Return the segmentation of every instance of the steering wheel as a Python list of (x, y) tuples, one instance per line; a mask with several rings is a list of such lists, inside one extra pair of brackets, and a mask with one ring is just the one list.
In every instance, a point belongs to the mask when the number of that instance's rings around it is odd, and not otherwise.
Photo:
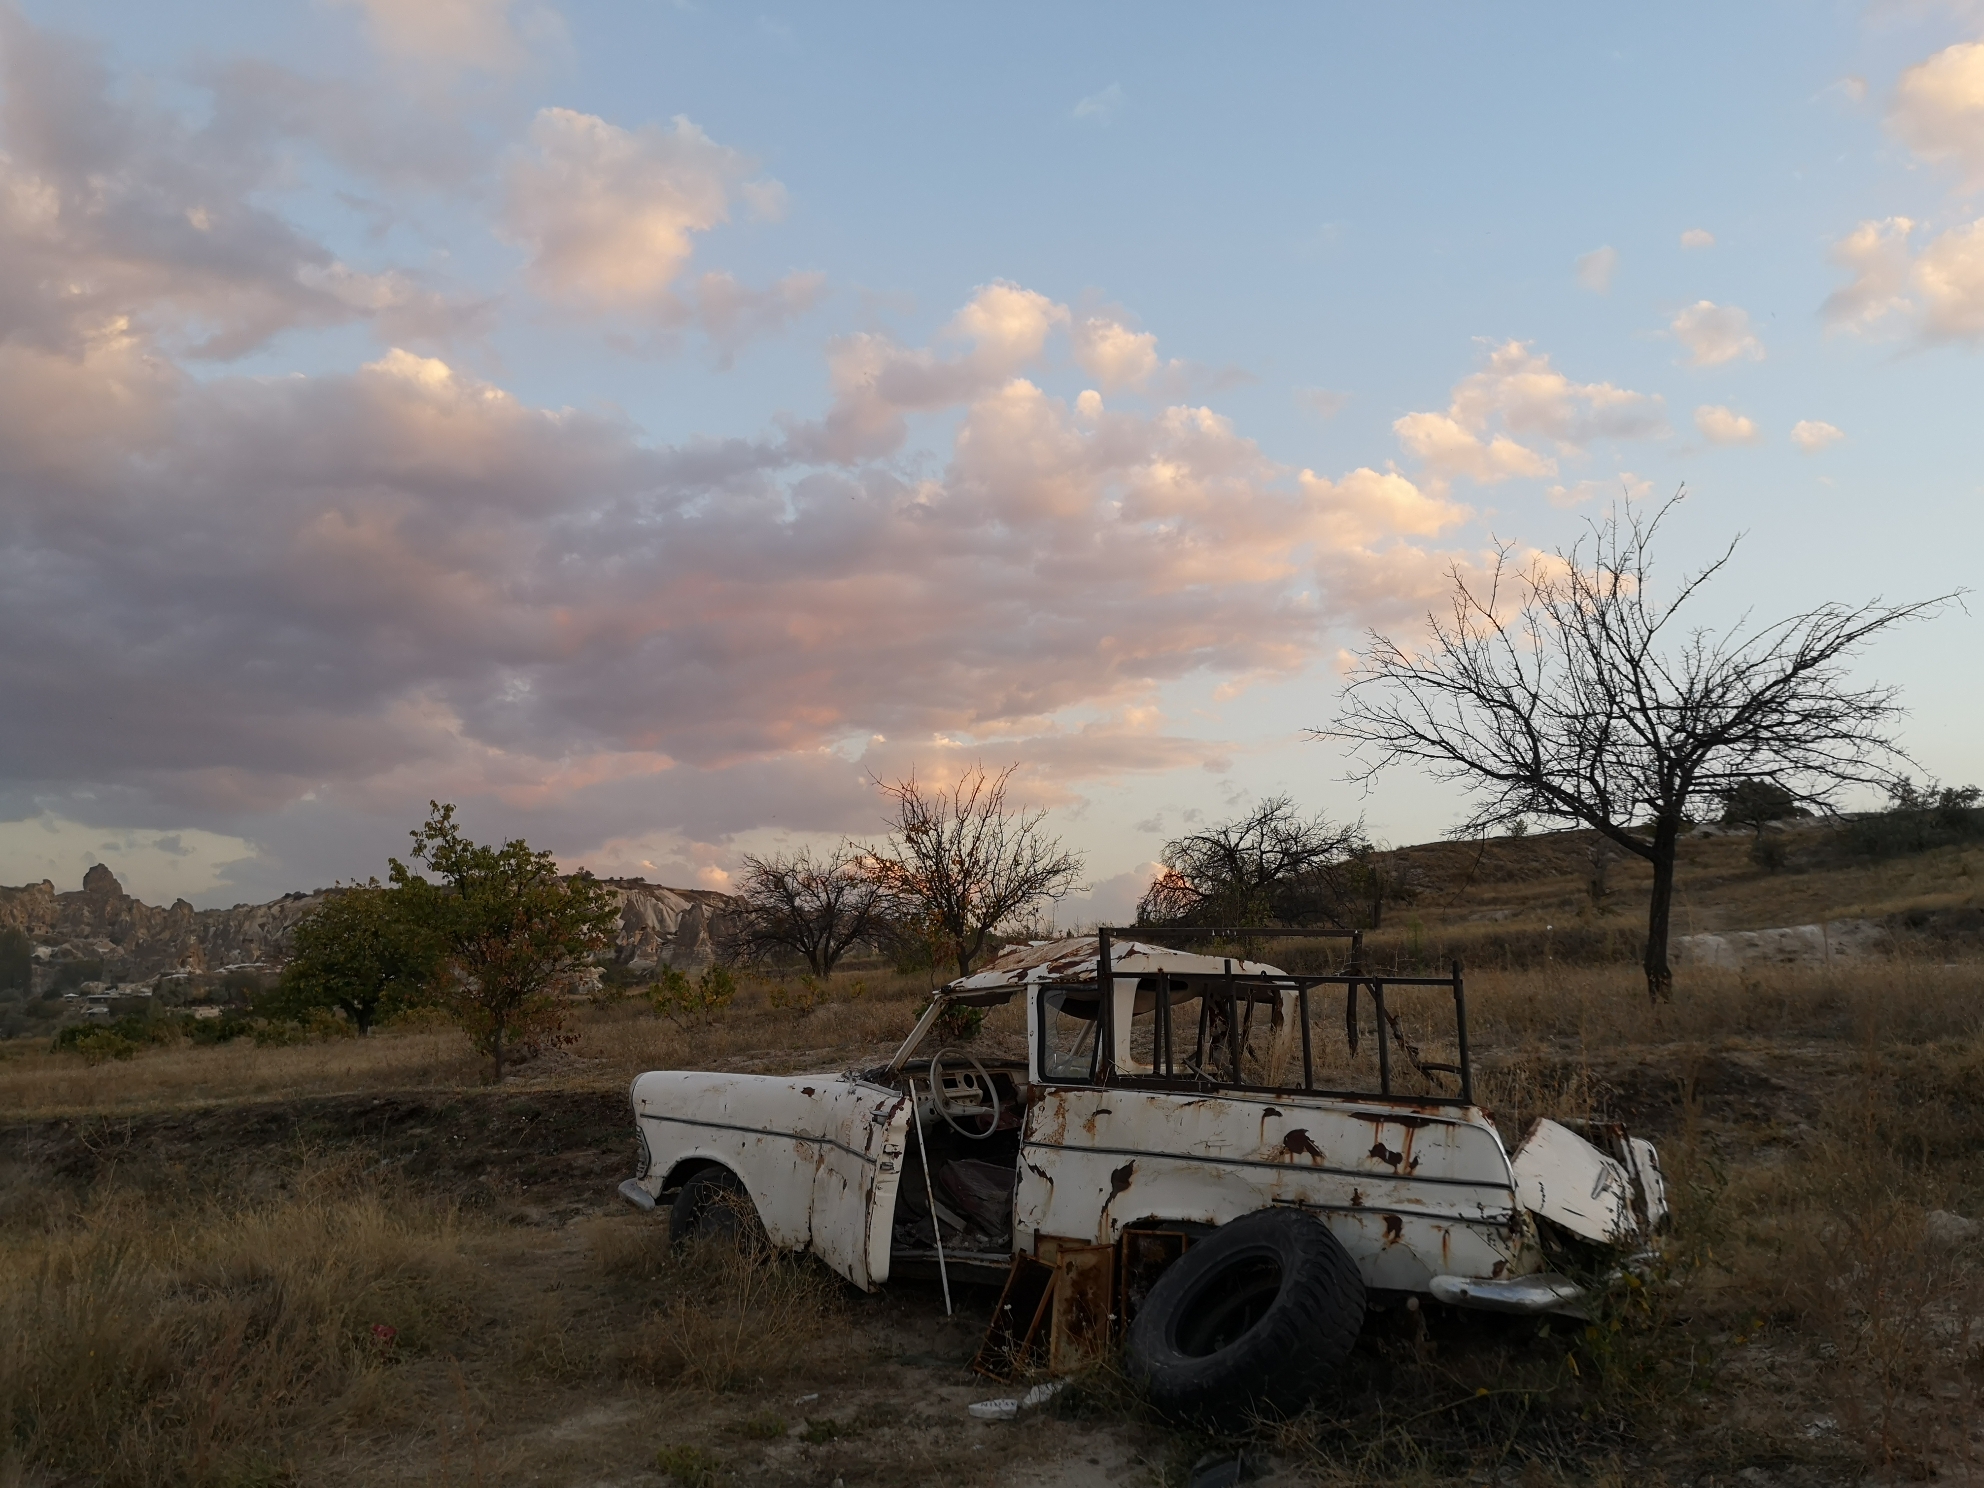
[[(929, 1076), (933, 1110), (962, 1136), (974, 1140), (988, 1139), (997, 1130), (1003, 1111), (1003, 1103), (996, 1084), (984, 1067), (976, 1058), (961, 1050), (943, 1048), (933, 1054), (929, 1062)], [(969, 1065), (977, 1084), (977, 1093), (983, 1098), (966, 1102), (954, 1100), (946, 1090), (944, 1061), (948, 1055), (955, 1062)], [(974, 1119), (986, 1119), (984, 1130), (972, 1130), (961, 1122)]]

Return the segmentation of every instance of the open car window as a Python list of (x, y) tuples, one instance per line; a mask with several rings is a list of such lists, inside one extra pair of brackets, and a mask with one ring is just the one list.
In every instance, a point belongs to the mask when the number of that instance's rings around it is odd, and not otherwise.
[[(1131, 1081), (1140, 1076), (1262, 1086), (1280, 1085), (1287, 1075), (1289, 1049), (1282, 988), (1244, 989), (1234, 1005), (1181, 978), (1168, 978), (1168, 997), (1161, 990), (1156, 975), (1139, 979), (1132, 1009), (1127, 1065), (1120, 1073)], [(1228, 1019), (1229, 1006), (1237, 1007), (1237, 1023)]]
[(1099, 1000), (1095, 992), (1057, 988), (1041, 993), (1039, 1027), (1039, 1067), (1042, 1080), (1085, 1083), (1093, 1079), (1100, 1029)]

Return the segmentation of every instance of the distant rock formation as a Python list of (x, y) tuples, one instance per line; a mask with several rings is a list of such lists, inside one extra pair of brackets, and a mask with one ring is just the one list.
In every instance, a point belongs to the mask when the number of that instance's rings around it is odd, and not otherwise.
[(22, 930), (34, 945), (36, 992), (54, 980), (64, 963), (100, 962), (96, 978), (110, 985), (143, 983), (166, 973), (219, 971), (231, 966), (271, 966), (285, 957), (290, 931), (322, 901), (320, 894), (292, 894), (266, 905), (237, 905), (226, 910), (196, 910), (182, 898), (168, 908), (153, 907), (125, 893), (112, 871), (100, 863), (87, 871), (81, 891), (57, 893), (49, 881), (17, 887), (0, 887), (0, 927)]
[(742, 902), (732, 896), (708, 890), (676, 889), (650, 884), (643, 879), (602, 879), (616, 894), (621, 908), (621, 922), (613, 962), (639, 973), (664, 965), (680, 967), (705, 965), (712, 961)]
[[(143, 984), (166, 974), (214, 972), (244, 966), (272, 970), (287, 959), (293, 928), (322, 903), (325, 891), (293, 893), (266, 904), (198, 911), (182, 898), (167, 908), (153, 907), (127, 894), (108, 866), (90, 867), (80, 891), (58, 893), (50, 881), (0, 889), (0, 929), (21, 929), (35, 946), (35, 993), (53, 983), (66, 963), (101, 963), (91, 977), (109, 986)], [(661, 965), (700, 966), (712, 960), (738, 901), (722, 893), (654, 886), (641, 879), (604, 880), (617, 896), (622, 918), (612, 961), (640, 974)]]

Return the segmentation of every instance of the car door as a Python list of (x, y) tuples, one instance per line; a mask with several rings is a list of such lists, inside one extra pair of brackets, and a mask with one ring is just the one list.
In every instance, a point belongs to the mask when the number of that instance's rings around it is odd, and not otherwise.
[(811, 1250), (830, 1266), (866, 1291), (888, 1280), (890, 1238), (912, 1103), (904, 1092), (846, 1076), (820, 1092), (826, 1106), (823, 1132), (814, 1160)]

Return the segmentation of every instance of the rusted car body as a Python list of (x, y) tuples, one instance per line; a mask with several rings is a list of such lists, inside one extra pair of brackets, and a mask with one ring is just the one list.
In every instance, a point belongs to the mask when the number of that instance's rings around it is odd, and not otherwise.
[[(654, 1071), (635, 1079), (631, 1095), (643, 1160), (621, 1193), (644, 1209), (677, 1192), (699, 1172), (724, 1169), (748, 1197), (772, 1245), (812, 1253), (863, 1289), (940, 1261), (948, 1275), (1004, 1273), (1013, 1259), (1072, 1246), (1112, 1246), (1142, 1231), (1190, 1236), (1266, 1208), (1294, 1207), (1317, 1215), (1349, 1252), (1373, 1295), (1423, 1294), (1454, 1305), (1518, 1312), (1575, 1311), (1581, 1287), (1571, 1277), (1643, 1248), (1667, 1213), (1656, 1152), (1618, 1128), (1535, 1123), (1512, 1155), (1474, 1097), (1462, 978), (1382, 977), (1357, 968), (1301, 977), (1264, 964), (1115, 940), (1105, 935), (1012, 947), (986, 970), (939, 989), (897, 1056), (881, 1069), (789, 1076)], [(1026, 1007), (1025, 1058), (937, 1048), (948, 1009), (997, 1007), (1017, 999)]]

